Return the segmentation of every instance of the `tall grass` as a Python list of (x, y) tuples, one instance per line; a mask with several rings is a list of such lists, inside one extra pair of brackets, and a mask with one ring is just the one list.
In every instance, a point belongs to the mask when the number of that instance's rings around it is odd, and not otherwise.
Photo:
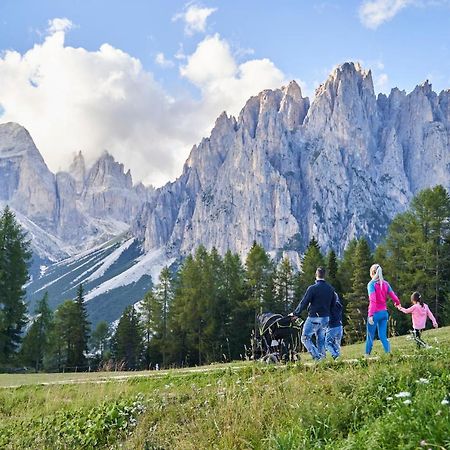
[[(370, 361), (359, 359), (352, 364), (328, 362), (317, 365), (266, 366), (256, 363), (220, 367), (210, 372), (171, 372), (147, 377), (133, 378), (120, 382), (44, 386), (39, 385), (0, 390), (0, 448), (16, 449), (27, 448), (40, 449), (93, 448), (158, 449), (391, 449), (450, 448), (450, 405), (446, 404), (450, 391), (450, 329), (430, 333), (428, 339), (434, 342), (435, 336), (440, 342), (438, 348), (418, 353), (410, 342), (403, 339), (392, 343), (397, 348), (405, 346), (410, 356), (406, 357), (400, 353)], [(347, 356), (356, 356), (361, 349), (357, 346), (345, 349)]]

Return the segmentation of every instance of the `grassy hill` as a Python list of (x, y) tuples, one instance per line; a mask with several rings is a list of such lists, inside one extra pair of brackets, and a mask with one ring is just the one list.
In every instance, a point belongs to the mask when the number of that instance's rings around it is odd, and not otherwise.
[(345, 347), (343, 353), (344, 360), (338, 363), (331, 361), (313, 365), (306, 355), (299, 364), (270, 366), (252, 362), (241, 362), (190, 369), (153, 372), (118, 373), (9, 375), (0, 376), (0, 448), (67, 449), (83, 448), (166, 449), (377, 449), (450, 449), (450, 327), (426, 332), (424, 337), (434, 348), (417, 352), (412, 342), (405, 337), (391, 339), (393, 354), (364, 360), (362, 344)]

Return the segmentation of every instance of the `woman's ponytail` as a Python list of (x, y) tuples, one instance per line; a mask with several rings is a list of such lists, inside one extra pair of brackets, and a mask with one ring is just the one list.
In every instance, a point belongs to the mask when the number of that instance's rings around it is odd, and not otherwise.
[(380, 287), (381, 288), (382, 288), (384, 279), (383, 276), (382, 268), (379, 264), (378, 267), (376, 271), (376, 275), (379, 281)]

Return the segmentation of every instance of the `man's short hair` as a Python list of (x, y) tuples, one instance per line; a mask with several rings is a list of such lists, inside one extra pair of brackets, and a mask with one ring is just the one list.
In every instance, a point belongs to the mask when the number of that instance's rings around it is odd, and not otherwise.
[(325, 276), (325, 272), (326, 274), (325, 268), (321, 267), (318, 267), (316, 270), (316, 274), (317, 278), (324, 278)]

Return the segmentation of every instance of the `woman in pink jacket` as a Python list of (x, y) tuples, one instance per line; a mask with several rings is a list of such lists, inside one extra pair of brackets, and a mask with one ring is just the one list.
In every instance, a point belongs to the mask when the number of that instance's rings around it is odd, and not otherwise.
[(400, 306), (397, 306), (398, 309), (404, 313), (412, 315), (413, 331), (413, 336), (417, 344), (418, 348), (423, 347), (427, 347), (427, 345), (421, 338), (421, 331), (425, 329), (427, 317), (431, 320), (434, 328), (438, 327), (437, 321), (429, 308), (427, 304), (424, 303), (419, 292), (414, 292), (411, 297), (412, 306), (408, 308), (404, 308)]
[(400, 306), (400, 302), (398, 298), (387, 281), (384, 280), (381, 265), (375, 264), (370, 267), (370, 275), (372, 279), (368, 284), (369, 306), (368, 310), (367, 333), (365, 355), (369, 356), (372, 349), (376, 331), (386, 353), (390, 353), (390, 344), (387, 335), (387, 327), (389, 316), (387, 309), (387, 298), (390, 297), (396, 306)]

